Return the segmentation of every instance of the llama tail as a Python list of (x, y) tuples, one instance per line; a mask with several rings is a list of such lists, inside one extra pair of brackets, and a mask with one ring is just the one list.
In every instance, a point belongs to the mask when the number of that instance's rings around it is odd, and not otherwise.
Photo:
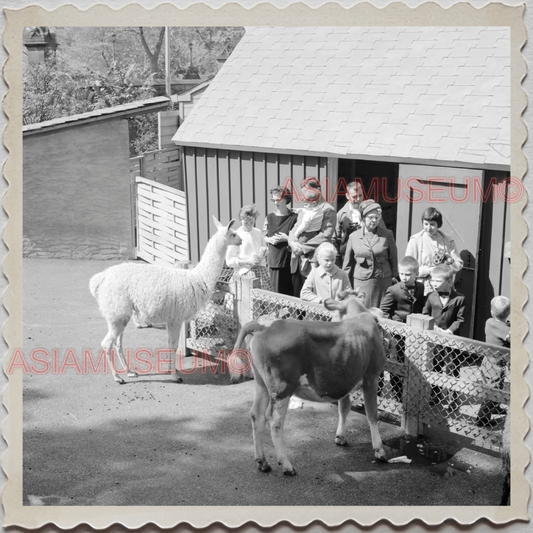
[(105, 275), (105, 271), (104, 271), (95, 275), (90, 279), (89, 286), (90, 291), (93, 296), (93, 297), (97, 299), (98, 295), (98, 290), (101, 285), (104, 281), (106, 276)]
[(264, 329), (266, 327), (255, 320), (244, 325), (239, 333), (233, 349), (230, 355), (231, 363), (229, 366), (229, 371), (232, 383), (237, 383), (246, 377), (251, 377), (251, 372), (253, 360), (249, 345), (246, 341), (248, 336)]

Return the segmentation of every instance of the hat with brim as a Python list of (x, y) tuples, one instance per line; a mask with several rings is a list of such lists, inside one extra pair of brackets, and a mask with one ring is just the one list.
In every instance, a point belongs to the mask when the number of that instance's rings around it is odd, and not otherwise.
[(378, 214), (381, 215), (382, 209), (378, 202), (373, 202), (363, 206), (362, 212), (362, 216), (364, 217), (368, 216), (368, 214), (374, 211), (378, 211)]

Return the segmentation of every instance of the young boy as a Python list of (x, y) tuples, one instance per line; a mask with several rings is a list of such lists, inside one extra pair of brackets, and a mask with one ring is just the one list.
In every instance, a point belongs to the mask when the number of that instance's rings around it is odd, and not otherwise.
[[(504, 296), (497, 296), (491, 300), (491, 312), (492, 318), (487, 319), (485, 327), (486, 342), (492, 344), (499, 346), (510, 347), (510, 326), (508, 321), (510, 313), (510, 302), (508, 298)], [(496, 388), (502, 388), (505, 375), (505, 367), (508, 361), (508, 357), (498, 357), (494, 355), (486, 355), (483, 359), (480, 370), (484, 384)], [(491, 415), (501, 415), (506, 413), (505, 409), (495, 402), (488, 400), (482, 404), (478, 413), (476, 423), (480, 427), (492, 425)]]
[(384, 314), (384, 318), (388, 318), (400, 322), (406, 322), (407, 315), (414, 313), (422, 313), (424, 306), (424, 287), (421, 282), (415, 281), (419, 273), (419, 268), (418, 261), (414, 258), (410, 256), (406, 256), (398, 263), (398, 269), (400, 282), (388, 288), (382, 300), (380, 307)]
[[(431, 270), (431, 285), (434, 289), (428, 296), (422, 313), (435, 318), (435, 331), (455, 335), (459, 334), (460, 329), (464, 321), (465, 305), (465, 296), (453, 290), (454, 270), (447, 264), (439, 264)], [(460, 377), (460, 362), (461, 351), (437, 345), (438, 353), (434, 356), (433, 369), (440, 373), (443, 369), (448, 376)], [(429, 403), (434, 405), (442, 401), (442, 393), (440, 387), (435, 386), (431, 388), (433, 393)], [(453, 411), (457, 409), (456, 393), (451, 393), (448, 408)]]
[[(380, 307), (384, 314), (384, 318), (386, 318), (405, 323), (408, 315), (414, 313), (422, 313), (425, 301), (424, 294), (424, 284), (415, 280), (419, 274), (419, 263), (414, 257), (406, 256), (398, 263), (398, 269), (400, 282), (388, 288), (382, 300)], [(396, 375), (391, 375), (391, 386), (393, 395), (397, 401), (402, 402), (403, 379)], [(404, 336), (395, 334), (397, 358), (399, 363), (404, 363), (405, 359), (404, 353), (405, 345), (405, 341)]]
[(319, 266), (311, 271), (306, 280), (302, 288), (300, 296), (302, 300), (320, 303), (329, 298), (336, 299), (339, 293), (352, 288), (349, 279), (348, 274), (339, 268), (335, 263), (337, 252), (336, 247), (331, 243), (327, 242), (322, 244), (317, 248), (316, 255)]

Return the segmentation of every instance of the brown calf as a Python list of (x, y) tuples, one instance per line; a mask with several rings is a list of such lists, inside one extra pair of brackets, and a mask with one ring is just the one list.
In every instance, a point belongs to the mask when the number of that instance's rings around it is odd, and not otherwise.
[(290, 398), (293, 394), (305, 400), (324, 402), (338, 401), (339, 420), (335, 441), (339, 445), (346, 445), (346, 419), (351, 406), (350, 394), (362, 380), (367, 417), (370, 428), (373, 448), (376, 458), (386, 460), (386, 455), (378, 429), (377, 396), (378, 381), (384, 365), (385, 355), (377, 321), (363, 305), (353, 291), (347, 291), (341, 301), (328, 300), (324, 303), (328, 310), (339, 312), (341, 320), (337, 322), (319, 322), (288, 320), (276, 320), (267, 326), (253, 321), (243, 327), (236, 342), (234, 353), (237, 357), (243, 354), (247, 335), (252, 335), (250, 349), (256, 386), (255, 397), (251, 413), (256, 460), (261, 471), (268, 472), (271, 468), (265, 457), (262, 438), (267, 419), (270, 423), (271, 433), (277, 457), (285, 475), (296, 475), (295, 471), (287, 456), (282, 436), (283, 427)]

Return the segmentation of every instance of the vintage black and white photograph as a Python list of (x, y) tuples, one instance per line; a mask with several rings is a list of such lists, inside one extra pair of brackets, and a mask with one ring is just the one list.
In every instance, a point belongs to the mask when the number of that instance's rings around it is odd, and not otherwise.
[(523, 382), (521, 281), (512, 269), (524, 263), (514, 221), (526, 194), (514, 153), (513, 55), (518, 38), (510, 24), (308, 24), (214, 23), (179, 25), (119, 25), (114, 18), (102, 23), (21, 27), (22, 91), (21, 189), (22, 343), (11, 346), (5, 374), (22, 382), (20, 487), (27, 528), (42, 524), (48, 508), (104, 508), (110, 518), (124, 506), (142, 523), (154, 507), (179, 508), (212, 507), (256, 509), (260, 517), (273, 508), (330, 508), (344, 517), (370, 507), (370, 516), (387, 516), (386, 508), (426, 508), (413, 516), (448, 516), (451, 508), (463, 509), (469, 517), (524, 515), (523, 473), (512, 469), (511, 399)]

